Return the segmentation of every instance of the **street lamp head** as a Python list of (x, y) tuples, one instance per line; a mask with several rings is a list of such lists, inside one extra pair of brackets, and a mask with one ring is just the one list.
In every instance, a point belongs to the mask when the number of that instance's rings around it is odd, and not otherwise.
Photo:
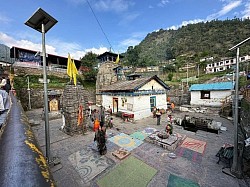
[(45, 33), (53, 27), (58, 21), (43, 10), (44, 9), (38, 8), (38, 9), (24, 24), (40, 32), (42, 32), (42, 24), (44, 24)]
[(249, 40), (250, 40), (250, 37), (248, 37), (248, 38), (242, 41), (229, 49), (231, 51), (238, 48), (243, 44)]

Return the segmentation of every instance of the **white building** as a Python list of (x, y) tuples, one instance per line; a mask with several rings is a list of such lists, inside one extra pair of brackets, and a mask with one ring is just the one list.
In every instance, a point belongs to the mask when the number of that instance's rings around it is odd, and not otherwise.
[[(232, 68), (236, 63), (236, 58), (225, 58), (218, 62), (215, 62), (207, 64), (206, 69), (206, 73), (212, 73), (226, 70)], [(250, 56), (248, 55), (240, 57), (239, 58), (239, 62), (244, 62), (250, 60)]]
[(160, 78), (156, 76), (144, 78), (138, 78), (133, 80), (129, 80), (119, 81), (115, 83), (105, 87), (101, 89), (99, 94), (102, 96), (102, 105), (106, 108), (111, 107), (113, 113), (121, 112), (133, 116), (134, 120), (138, 120), (152, 115), (152, 111), (154, 107), (161, 109), (167, 109), (167, 92), (169, 88)]
[(191, 92), (191, 99), (190, 103), (191, 105), (202, 106), (207, 106), (218, 107), (222, 106), (223, 101), (229, 97), (231, 97), (233, 89), (234, 89), (234, 83), (232, 82), (218, 82), (220, 83), (202, 84), (194, 84), (190, 87), (189, 91)]

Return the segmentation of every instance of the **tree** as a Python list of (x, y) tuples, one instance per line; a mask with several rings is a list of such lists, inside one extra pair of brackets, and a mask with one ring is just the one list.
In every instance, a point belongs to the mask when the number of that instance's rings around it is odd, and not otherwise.
[(172, 65), (169, 64), (167, 65), (163, 68), (163, 72), (166, 73), (171, 72), (175, 72), (175, 67)]
[(84, 76), (85, 80), (96, 80), (97, 70), (98, 59), (97, 58), (97, 54), (91, 53), (93, 52), (88, 52), (88, 54), (87, 52), (83, 58), (81, 58), (81, 66), (83, 67), (81, 71), (82, 71), (82, 75)]
[(169, 73), (168, 76), (168, 80), (171, 81), (172, 81), (173, 75), (173, 73)]
[(126, 53), (125, 57), (126, 61), (126, 64), (124, 65), (128, 65), (137, 66), (139, 61), (139, 55), (140, 51), (139, 47), (135, 46), (136, 47), (130, 46), (129, 46)]

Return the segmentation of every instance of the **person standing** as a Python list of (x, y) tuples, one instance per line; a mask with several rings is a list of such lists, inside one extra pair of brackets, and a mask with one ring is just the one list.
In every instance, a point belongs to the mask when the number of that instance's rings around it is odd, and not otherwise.
[(172, 101), (171, 106), (171, 110), (173, 113), (175, 106), (175, 105)]
[(160, 113), (159, 107), (156, 111), (157, 125), (160, 125), (161, 115), (161, 111)]
[(3, 87), (4, 89), (6, 82), (6, 81), (5, 77), (2, 77), (0, 85), (1, 89)]
[(97, 147), (100, 154), (101, 155), (105, 155), (107, 153), (106, 140), (106, 129), (103, 125), (103, 123), (100, 123), (100, 128), (96, 131), (94, 141), (98, 142), (97, 143)]
[(8, 79), (7, 78), (6, 83), (4, 87), (5, 91), (9, 94), (9, 92), (11, 89), (10, 79)]
[(0, 95), (1, 95), (3, 100), (4, 110), (0, 112), (2, 113), (10, 109), (10, 100), (9, 95), (2, 87), (0, 90)]
[(105, 122), (105, 108), (102, 106), (101, 105), (100, 112), (100, 120), (103, 124), (104, 126)]
[(4, 73), (3, 65), (1, 63), (0, 65), (0, 75), (3, 75)]

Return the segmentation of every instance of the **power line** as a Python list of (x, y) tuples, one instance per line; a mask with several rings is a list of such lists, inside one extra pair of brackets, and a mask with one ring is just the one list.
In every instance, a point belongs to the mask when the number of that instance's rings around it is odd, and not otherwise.
[(108, 38), (101, 25), (99, 21), (92, 8), (88, 0), (86, 0), (95, 18), (100, 28), (106, 39), (110, 46), (110, 51), (112, 48), (113, 52), (114, 50)]

